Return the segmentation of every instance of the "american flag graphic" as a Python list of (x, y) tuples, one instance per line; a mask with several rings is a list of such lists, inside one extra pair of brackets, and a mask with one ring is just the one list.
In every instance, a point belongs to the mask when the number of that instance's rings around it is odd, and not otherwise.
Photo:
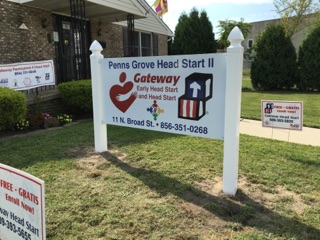
[(186, 118), (194, 119), (198, 119), (202, 114), (203, 112), (202, 101), (196, 100), (191, 100), (180, 98), (180, 104), (179, 117)]

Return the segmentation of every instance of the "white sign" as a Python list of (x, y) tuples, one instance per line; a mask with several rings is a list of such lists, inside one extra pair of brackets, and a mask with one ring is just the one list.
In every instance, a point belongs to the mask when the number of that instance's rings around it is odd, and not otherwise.
[(303, 102), (284, 101), (262, 100), (261, 103), (262, 117), (262, 121), (263, 127), (279, 128), (293, 130), (302, 130), (303, 124)]
[(17, 90), (25, 90), (43, 86), (50, 85), (55, 85), (55, 80), (54, 67), (53, 60), (45, 60), (47, 61), (28, 62), (0, 65), (0, 87), (6, 87)]
[(31, 175), (24, 172), (8, 166), (0, 164), (0, 239), (5, 240), (19, 239), (32, 240), (46, 239), (45, 222), (44, 186), (44, 182), (41, 180)]
[(243, 48), (240, 43), (244, 40), (243, 35), (238, 27), (234, 27), (230, 33), (228, 38), (230, 45), (227, 49), (227, 54), (184, 55), (180, 56), (127, 58), (104, 59), (101, 53), (103, 49), (96, 39), (91, 45), (90, 49), (93, 53), (90, 57), (91, 65), (95, 149), (98, 152), (108, 151), (106, 124), (110, 124), (197, 136), (220, 139), (224, 141), (223, 193), (235, 195), (237, 188), (238, 174), (239, 140), (242, 72), (243, 66)]
[(225, 98), (226, 70), (226, 54), (203, 54), (199, 55), (168, 56), (158, 57), (128, 58), (108, 58), (103, 60), (102, 65), (103, 86), (105, 107), (104, 121), (108, 124), (160, 131), (219, 139), (223, 139), (224, 133)]

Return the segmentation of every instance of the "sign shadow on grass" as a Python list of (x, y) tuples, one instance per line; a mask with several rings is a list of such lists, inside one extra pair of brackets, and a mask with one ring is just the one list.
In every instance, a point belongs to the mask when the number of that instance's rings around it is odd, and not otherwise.
[(320, 230), (302, 223), (296, 219), (283, 216), (269, 209), (260, 203), (254, 200), (247, 195), (239, 188), (235, 197), (223, 195), (219, 196), (215, 196), (197, 188), (190, 184), (184, 183), (174, 178), (167, 176), (160, 172), (143, 168), (135, 167), (121, 160), (109, 152), (105, 152), (101, 154), (106, 160), (122, 170), (141, 181), (152, 190), (163, 196), (172, 194), (187, 202), (195, 205), (206, 210), (217, 217), (227, 222), (231, 222), (258, 229), (280, 236), (284, 236), (289, 238), (306, 239), (316, 239), (320, 234)]

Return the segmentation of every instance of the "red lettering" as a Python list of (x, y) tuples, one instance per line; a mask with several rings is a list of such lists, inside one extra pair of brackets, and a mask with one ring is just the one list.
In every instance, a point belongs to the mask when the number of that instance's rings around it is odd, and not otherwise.
[(25, 199), (27, 199), (32, 202), (36, 204), (37, 206), (39, 202), (38, 199), (38, 197), (22, 188), (19, 188), (18, 192), (20, 196), (24, 198)]
[(1, 187), (10, 191), (13, 192), (13, 184), (3, 180), (0, 180), (0, 187)]
[(287, 106), (286, 109), (295, 110), (299, 110), (299, 107), (295, 106)]

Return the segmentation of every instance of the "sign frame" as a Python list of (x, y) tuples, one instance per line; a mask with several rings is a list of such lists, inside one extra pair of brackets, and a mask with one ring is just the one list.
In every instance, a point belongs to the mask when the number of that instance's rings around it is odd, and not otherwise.
[[(230, 45), (227, 49), (226, 60), (226, 83), (224, 125), (222, 127), (224, 132), (223, 137), (224, 142), (223, 173), (223, 184), (222, 188), (224, 193), (235, 196), (237, 189), (238, 178), (240, 127), (241, 97), (242, 81), (243, 59), (244, 48), (241, 44), (244, 39), (243, 35), (239, 28), (236, 26), (231, 31), (228, 38)], [(105, 124), (104, 119), (106, 109), (104, 99), (102, 88), (103, 88), (103, 73), (102, 68), (103, 56), (101, 53), (103, 48), (96, 39), (90, 46), (91, 53), (90, 57), (92, 84), (93, 108), (94, 130), (94, 134), (95, 152), (103, 152), (108, 151), (106, 122)]]

